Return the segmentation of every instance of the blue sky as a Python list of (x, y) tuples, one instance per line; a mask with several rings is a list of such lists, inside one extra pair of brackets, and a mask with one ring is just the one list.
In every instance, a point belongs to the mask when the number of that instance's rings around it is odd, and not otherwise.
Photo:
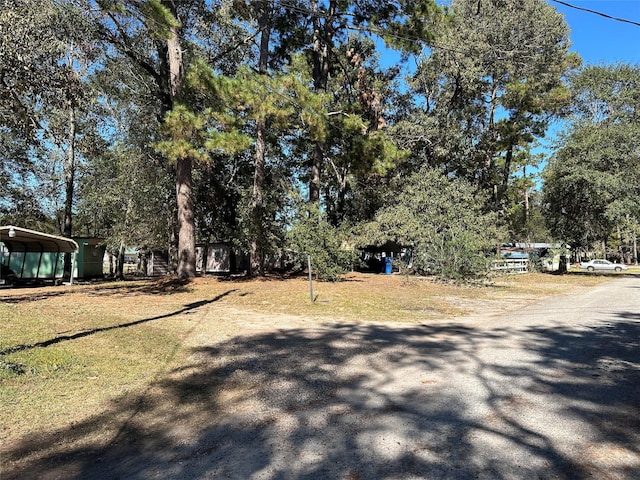
[[(551, 0), (547, 1), (564, 15), (567, 23), (571, 29), (572, 50), (579, 53), (585, 64), (611, 64), (620, 62), (635, 64), (640, 64), (640, 26), (620, 22), (597, 15), (565, 6)], [(615, 17), (622, 18), (640, 23), (640, 0), (562, 0), (567, 3), (583, 8), (600, 12)]]

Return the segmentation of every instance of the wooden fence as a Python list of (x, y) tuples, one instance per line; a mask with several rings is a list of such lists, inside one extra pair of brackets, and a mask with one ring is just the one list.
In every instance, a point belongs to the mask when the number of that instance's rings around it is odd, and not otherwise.
[(527, 273), (529, 266), (529, 259), (502, 259), (498, 260), (493, 260), (492, 265), (492, 270), (497, 271), (508, 274), (513, 273)]

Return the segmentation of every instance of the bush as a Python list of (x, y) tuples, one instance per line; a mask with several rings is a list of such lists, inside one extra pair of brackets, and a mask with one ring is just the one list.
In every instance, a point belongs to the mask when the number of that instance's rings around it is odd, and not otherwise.
[(376, 214), (375, 220), (363, 226), (359, 243), (365, 245), (381, 245), (387, 242), (393, 242), (413, 249), (413, 268), (418, 272), (432, 274), (447, 279), (468, 279), (486, 274), (488, 263), (485, 255), (501, 236), (498, 229), (496, 215), (483, 212), (475, 190), (471, 185), (461, 180), (449, 178), (434, 170), (425, 169), (397, 183), (395, 203), (381, 208)]
[(341, 277), (352, 265), (355, 259), (354, 251), (343, 248), (346, 238), (346, 234), (336, 227), (330, 225), (316, 207), (307, 207), (300, 212), (288, 235), (288, 247), (297, 253), (296, 266), (301, 269), (307, 268), (307, 255), (311, 255), (312, 269), (319, 281), (338, 281)]

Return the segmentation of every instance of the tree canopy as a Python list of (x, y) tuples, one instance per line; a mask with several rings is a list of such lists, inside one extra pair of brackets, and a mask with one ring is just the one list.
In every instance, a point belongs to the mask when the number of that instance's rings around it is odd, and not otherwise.
[(640, 69), (627, 65), (589, 66), (572, 79), (574, 97), (572, 122), (559, 143), (559, 147), (546, 168), (544, 190), (551, 230), (553, 234), (583, 252), (596, 251), (606, 254), (614, 253), (627, 262), (638, 256), (634, 246), (638, 228), (640, 192), (640, 151), (637, 140), (640, 132), (637, 121), (640, 99), (637, 90), (640, 79)]
[(482, 204), (477, 201), (477, 192), (473, 186), (463, 179), (451, 179), (435, 169), (424, 168), (401, 181), (396, 183), (397, 195), (393, 203), (378, 210), (373, 221), (365, 225), (360, 241), (362, 245), (393, 243), (409, 247), (411, 251), (410, 267), (421, 272), (426, 272), (449, 278), (468, 278), (486, 271), (487, 258), (504, 235), (499, 229), (496, 213), (484, 213)]

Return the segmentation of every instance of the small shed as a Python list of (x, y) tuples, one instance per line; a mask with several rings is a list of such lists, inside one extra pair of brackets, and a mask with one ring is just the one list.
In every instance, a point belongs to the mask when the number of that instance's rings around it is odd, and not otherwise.
[(167, 251), (154, 250), (149, 253), (146, 265), (146, 274), (149, 276), (165, 276), (169, 274), (169, 255)]
[(79, 249), (77, 254), (76, 263), (74, 271), (74, 277), (87, 279), (90, 278), (101, 278), (104, 274), (104, 257), (106, 249), (106, 245), (103, 238), (87, 237), (73, 237), (78, 245)]
[(232, 260), (233, 254), (230, 246), (223, 243), (210, 243), (205, 245), (201, 244), (196, 246), (196, 271), (203, 273), (230, 273), (232, 270)]
[[(79, 248), (77, 243), (72, 239), (13, 226), (0, 226), (0, 263), (11, 269), (19, 279), (27, 281), (36, 280), (54, 280), (63, 278), (64, 262), (64, 254), (68, 253), (72, 254), (72, 271), (75, 271), (75, 256)], [(71, 284), (73, 279), (69, 278)]]

